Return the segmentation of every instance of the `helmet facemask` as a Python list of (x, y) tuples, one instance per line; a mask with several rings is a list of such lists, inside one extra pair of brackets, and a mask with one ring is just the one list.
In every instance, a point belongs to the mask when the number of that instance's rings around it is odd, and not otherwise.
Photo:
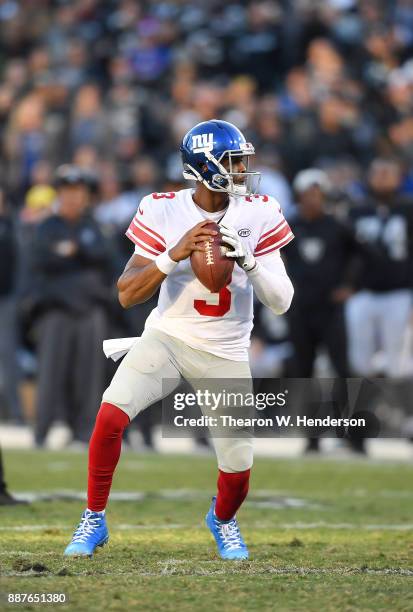
[[(208, 173), (216, 171), (210, 178), (203, 176), (206, 172), (198, 171), (188, 164), (185, 165), (184, 174), (184, 178), (195, 179), (201, 182), (210, 190), (216, 192), (223, 192), (233, 196), (247, 196), (255, 194), (258, 189), (261, 177), (260, 173), (249, 171), (249, 157), (255, 154), (254, 147), (249, 143), (245, 143), (240, 150), (225, 150), (217, 159), (210, 151), (206, 150), (203, 152), (207, 160)], [(235, 158), (242, 157), (246, 168), (245, 172), (238, 172), (234, 171), (235, 163)], [(223, 164), (224, 159), (228, 159), (228, 170)]]

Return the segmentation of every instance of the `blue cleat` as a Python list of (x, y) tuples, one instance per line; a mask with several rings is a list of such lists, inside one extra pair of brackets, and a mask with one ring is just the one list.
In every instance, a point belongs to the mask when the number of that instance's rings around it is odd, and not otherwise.
[(210, 509), (206, 517), (206, 523), (216, 541), (219, 553), (222, 559), (229, 560), (246, 560), (250, 556), (246, 545), (241, 535), (237, 521), (235, 517), (228, 521), (220, 521), (215, 514), (215, 509), (216, 497), (213, 497)]
[(97, 547), (102, 547), (109, 541), (109, 536), (104, 513), (96, 512), (85, 510), (82, 515), (81, 521), (73, 535), (71, 542), (66, 548), (64, 552), (64, 556), (87, 556), (91, 557)]

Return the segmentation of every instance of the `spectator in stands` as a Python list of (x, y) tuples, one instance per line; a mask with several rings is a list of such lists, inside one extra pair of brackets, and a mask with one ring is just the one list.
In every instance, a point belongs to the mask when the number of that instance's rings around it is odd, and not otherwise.
[(39, 221), (43, 214), (47, 216), (47, 212), (56, 197), (56, 193), (53, 187), (53, 175), (54, 171), (53, 167), (48, 161), (41, 159), (33, 164), (30, 172), (29, 181), (29, 187), (24, 196), (24, 207), (20, 210), (22, 211), (21, 218), (26, 223), (26, 216), (29, 223), (31, 222), (31, 216), (36, 217), (38, 212)]

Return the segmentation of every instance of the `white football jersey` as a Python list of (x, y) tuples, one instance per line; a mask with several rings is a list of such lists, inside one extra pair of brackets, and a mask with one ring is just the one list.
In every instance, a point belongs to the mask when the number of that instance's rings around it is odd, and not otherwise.
[[(253, 324), (253, 289), (246, 273), (236, 264), (229, 284), (218, 293), (212, 293), (194, 276), (189, 258), (179, 262), (173, 272), (166, 277), (161, 286), (158, 304), (146, 321), (146, 327), (158, 329), (185, 342), (190, 346), (232, 360), (243, 361), (248, 359), (247, 351), (250, 341), (250, 335)], [(143, 198), (126, 234), (135, 245), (135, 253), (152, 260), (176, 244), (187, 231), (206, 218), (217, 221), (218, 213), (208, 214), (193, 202), (193, 189), (186, 189), (178, 192), (154, 193)], [(247, 241), (255, 257), (265, 260), (292, 240), (293, 235), (277, 201), (265, 194), (246, 197), (230, 198), (227, 211), (220, 211), (222, 220), (235, 229), (243, 240)]]

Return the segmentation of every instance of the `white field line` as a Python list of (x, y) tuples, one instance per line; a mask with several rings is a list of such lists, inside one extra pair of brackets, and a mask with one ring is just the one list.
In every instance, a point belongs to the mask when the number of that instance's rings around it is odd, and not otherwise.
[[(346, 523), (329, 523), (321, 521), (305, 523), (304, 522), (286, 523), (250, 523), (247, 528), (254, 529), (289, 530), (312, 530), (316, 529), (343, 530), (388, 531), (413, 531), (413, 523), (397, 524), (368, 524)], [(112, 532), (120, 531), (147, 530), (160, 530), (197, 528), (194, 524), (178, 524), (173, 523), (163, 524), (125, 524), (121, 523), (116, 525), (111, 528)], [(51, 531), (47, 535), (55, 535), (52, 531), (57, 530), (69, 531), (71, 526), (59, 524), (55, 525), (33, 524), (29, 525), (0, 526), (0, 532), (22, 532)], [(198, 528), (204, 528), (200, 522)], [(0, 553), (0, 555), (9, 553)]]
[[(292, 565), (284, 567), (275, 567), (264, 562), (259, 562), (255, 563), (250, 561), (248, 564), (253, 573), (294, 574), (387, 574), (397, 574), (407, 576), (413, 576), (413, 569), (397, 568), (379, 568), (357, 567), (328, 568), (318, 567), (307, 567)], [(168, 569), (173, 570), (179, 568), (176, 566), (184, 566), (193, 562), (183, 559), (172, 559), (174, 558), (163, 561), (158, 561), (157, 565), (162, 568), (162, 573), (169, 574)], [(199, 561), (200, 566), (216, 565), (217, 561)], [(237, 569), (236, 565), (231, 565), (229, 570)], [(257, 568), (254, 573), (254, 566)], [(222, 564), (226, 565), (226, 561)]]
[[(397, 568), (376, 569), (346, 568), (342, 570), (337, 568), (332, 569), (316, 568), (294, 567), (296, 568), (265, 568), (254, 571), (254, 567), (250, 572), (239, 572), (236, 567), (235, 570), (228, 572), (227, 569), (207, 571), (208, 569), (197, 572), (185, 572), (182, 574), (186, 576), (209, 575), (214, 576), (219, 574), (224, 575), (232, 574), (255, 575), (263, 574), (288, 575), (296, 574), (303, 575), (327, 575), (331, 574), (343, 576), (350, 575), (383, 575), (406, 576), (410, 577), (413, 576), (413, 570)], [(152, 572), (143, 572), (139, 575), (146, 576), (158, 576), (160, 573)], [(177, 573), (178, 572), (164, 570), (161, 574), (165, 575)]]
[[(187, 568), (185, 565), (193, 564), (193, 561), (170, 560), (158, 562), (159, 571), (135, 571), (111, 572), (106, 574), (110, 576), (130, 575), (147, 576), (193, 576), (244, 575), (248, 576), (257, 575), (299, 575), (303, 576), (310, 575), (334, 575), (343, 577), (357, 575), (413, 577), (413, 569), (401, 568), (371, 568), (346, 566), (341, 568), (320, 568), (297, 566), (277, 567), (253, 561), (242, 563), (231, 564), (227, 562), (218, 560), (204, 561), (197, 561), (196, 570), (192, 567)], [(29, 576), (40, 575), (36, 572), (31, 571), (27, 572), (4, 572), (3, 576), (20, 578), (24, 575)], [(46, 571), (39, 574), (45, 576), (54, 575), (54, 572)]]
[[(205, 499), (208, 496), (203, 489), (182, 488), (180, 489), (158, 489), (154, 491), (111, 491), (110, 498), (117, 501), (127, 500), (128, 501), (139, 501), (148, 497), (155, 498), (183, 500)], [(24, 491), (13, 492), (17, 498), (30, 498), (37, 499), (55, 497), (70, 497), (82, 500), (86, 499), (86, 490), (72, 489), (52, 489), (48, 490)], [(284, 501), (295, 500), (302, 503), (308, 503), (306, 499), (293, 498), (288, 491), (273, 489), (255, 489), (248, 498), (247, 503), (251, 503), (265, 501), (270, 501), (275, 499)], [(388, 498), (409, 498), (413, 497), (413, 489), (407, 489), (405, 490), (382, 490), (372, 493), (364, 489), (346, 489), (342, 494), (360, 497), (364, 497), (372, 495)]]
[[(147, 499), (157, 499), (183, 501), (204, 500), (209, 503), (209, 498), (205, 493), (205, 491), (193, 489), (178, 489), (174, 490), (166, 489), (161, 489), (153, 492), (131, 491), (115, 491), (111, 493), (110, 499), (113, 501), (125, 501), (138, 502)], [(290, 496), (279, 492), (259, 491), (254, 491), (254, 495), (245, 502), (249, 507), (279, 509), (292, 508), (296, 509), (300, 508), (320, 510), (324, 509), (322, 505), (309, 500)], [(31, 502), (55, 500), (77, 500), (86, 501), (86, 492), (82, 490), (64, 490), (38, 491), (22, 491), (15, 494), (16, 498)]]

